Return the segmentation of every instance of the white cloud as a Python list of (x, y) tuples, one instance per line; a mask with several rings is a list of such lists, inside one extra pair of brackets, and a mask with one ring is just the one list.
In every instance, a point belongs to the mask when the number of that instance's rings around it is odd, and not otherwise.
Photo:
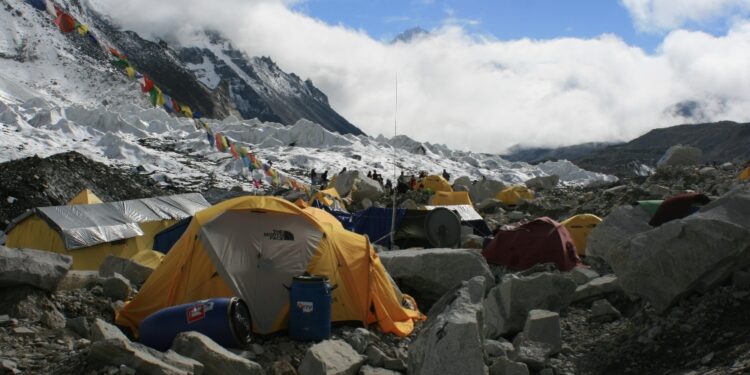
[(629, 12), (634, 20), (636, 25), (641, 31), (654, 32), (673, 30), (690, 23), (695, 23), (699, 24), (709, 22), (739, 13), (747, 13), (750, 8), (750, 0), (620, 0)]
[(105, 9), (127, 28), (154, 36), (186, 35), (201, 27), (218, 28), (249, 55), (269, 55), (285, 70), (310, 79), (328, 95), (333, 108), (370, 135), (392, 135), (395, 97), (394, 82), (398, 73), (398, 131), (419, 140), (447, 144), (453, 147), (488, 152), (501, 152), (513, 144), (556, 146), (591, 141), (627, 140), (658, 126), (668, 126), (688, 121), (665, 111), (676, 103), (691, 100), (699, 102), (705, 119), (750, 121), (750, 23), (737, 23), (726, 36), (716, 37), (700, 32), (675, 31), (667, 35), (658, 53), (650, 55), (610, 34), (591, 39), (561, 38), (557, 39), (504, 41), (468, 34), (460, 25), (448, 24), (409, 44), (386, 44), (373, 39), (364, 32), (327, 24), (292, 10), (277, 0), (225, 0), (220, 7), (205, 1), (135, 0), (126, 3), (113, 0), (92, 0), (98, 9)]

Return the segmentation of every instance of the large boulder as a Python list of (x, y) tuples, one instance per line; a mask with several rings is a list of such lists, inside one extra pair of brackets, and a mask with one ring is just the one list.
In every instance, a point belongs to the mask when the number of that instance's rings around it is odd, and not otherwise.
[(454, 191), (470, 191), (470, 187), (472, 186), (472, 179), (467, 176), (463, 176), (454, 180), (453, 184), (452, 188), (453, 186)]
[(560, 181), (560, 177), (554, 174), (553, 175), (545, 176), (535, 177), (526, 181), (525, 184), (527, 187), (533, 190), (549, 190), (555, 188)]
[(727, 279), (737, 270), (750, 266), (750, 185), (736, 189), (705, 206), (696, 214), (666, 223), (650, 231), (638, 234), (609, 252), (606, 259), (618, 277), (619, 283), (628, 295), (646, 298), (659, 313), (665, 310), (682, 296), (693, 291), (704, 292)]
[(359, 171), (348, 171), (341, 174), (336, 177), (335, 185), (336, 191), (343, 197), (352, 194), (353, 203), (359, 202), (365, 198), (375, 201), (383, 195), (384, 193), (383, 187), (376, 181), (363, 174)]
[(477, 250), (461, 249), (428, 249), (424, 250), (398, 250), (379, 253), (381, 261), (388, 272), (396, 281), (403, 291), (413, 296), (424, 307), (428, 307), (457, 285), (476, 276), (484, 276), (487, 281), (487, 287), (491, 288), (494, 284), (494, 278), (483, 256)]
[(648, 223), (650, 219), (650, 215), (640, 207), (627, 205), (615, 208), (605, 219), (592, 230), (587, 239), (586, 256), (594, 257), (605, 259), (608, 253), (622, 242), (627, 241), (634, 235), (653, 229)]
[(45, 251), (26, 249), (16, 249), (0, 246), (0, 288), (14, 287), (24, 285), (29, 285), (50, 292), (56, 291), (58, 285), (65, 276), (72, 265), (72, 258), (66, 255)]
[(262, 367), (256, 363), (232, 353), (201, 333), (192, 331), (190, 332), (182, 332), (175, 338), (172, 348), (175, 352), (187, 357), (194, 359), (203, 364), (206, 374), (225, 374), (230, 375), (237, 374), (260, 375), (264, 374)]
[(182, 356), (172, 351), (165, 353), (160, 352), (140, 344), (114, 338), (93, 343), (90, 349), (88, 359), (89, 363), (96, 363), (113, 366), (125, 365), (135, 370), (137, 374), (160, 375), (174, 375), (203, 374), (203, 365), (194, 360)]
[(696, 165), (701, 162), (702, 154), (702, 150), (693, 146), (679, 145), (674, 145), (668, 149), (665, 153), (657, 162), (657, 167), (673, 166)]
[(483, 318), (483, 310), (482, 301), (485, 289), (484, 278), (480, 276), (464, 282), (453, 291), (443, 296), (428, 313), (429, 318), (424, 324), (423, 328), (409, 346), (408, 367), (408, 374), (443, 374), (448, 375), (457, 374), (483, 374), (487, 372), (484, 360), (484, 340), (482, 332)]
[(359, 354), (348, 344), (344, 341), (340, 340), (325, 340), (310, 347), (304, 357), (297, 372), (301, 375), (356, 375), (368, 358)]
[(485, 318), (484, 333), (487, 338), (493, 339), (509, 333), (515, 333), (523, 329), (528, 314), (531, 310), (540, 309), (558, 312), (567, 307), (571, 302), (576, 289), (576, 283), (568, 277), (560, 273), (544, 272), (525, 277), (512, 274), (504, 276), (500, 284), (491, 290), (484, 302)]
[(480, 180), (473, 184), (469, 188), (469, 192), (472, 202), (481, 202), (488, 198), (494, 198), (497, 194), (499, 192), (505, 188), (505, 184), (499, 181), (491, 180)]
[(122, 258), (112, 255), (108, 255), (100, 266), (99, 271), (100, 276), (105, 277), (112, 277), (117, 273), (129, 280), (133, 285), (142, 285), (152, 273), (153, 269), (142, 265), (129, 259)]

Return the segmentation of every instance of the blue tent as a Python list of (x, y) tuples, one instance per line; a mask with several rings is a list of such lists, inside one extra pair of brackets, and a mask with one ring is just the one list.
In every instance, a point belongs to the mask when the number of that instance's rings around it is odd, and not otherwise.
[(180, 238), (187, 228), (192, 217), (183, 219), (158, 233), (154, 237), (153, 250), (158, 251), (162, 253), (167, 254), (171, 248)]

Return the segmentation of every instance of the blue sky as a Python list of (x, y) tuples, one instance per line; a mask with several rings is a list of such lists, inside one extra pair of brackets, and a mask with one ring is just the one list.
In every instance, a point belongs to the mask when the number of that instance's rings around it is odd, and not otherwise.
[[(618, 35), (628, 44), (640, 47), (652, 54), (663, 40), (665, 32), (650, 32), (638, 31), (626, 7), (617, 0), (411, 0), (305, 0), (294, 5), (293, 9), (332, 25), (341, 25), (365, 31), (374, 39), (388, 41), (406, 29), (420, 27), (429, 30), (439, 27), (447, 22), (458, 23), (470, 33), (491, 35), (500, 40), (512, 40), (524, 38), (539, 39), (551, 39), (561, 37), (592, 38), (607, 33)], [(728, 27), (724, 19), (683, 25), (687, 29), (698, 29), (716, 35), (725, 33)]]

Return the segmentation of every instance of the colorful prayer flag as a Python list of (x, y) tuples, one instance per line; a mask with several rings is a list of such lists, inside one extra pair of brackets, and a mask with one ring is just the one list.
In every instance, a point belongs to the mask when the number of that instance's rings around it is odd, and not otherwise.
[(55, 20), (53, 21), (59, 28), (61, 32), (66, 33), (72, 32), (75, 29), (76, 23), (75, 19), (72, 16), (65, 12), (57, 6), (55, 6), (56, 16)]
[(142, 92), (150, 92), (154, 87), (154, 83), (148, 76), (144, 75), (143, 78), (144, 83), (142, 85)]
[(135, 69), (130, 66), (128, 66), (125, 68), (126, 74), (127, 72), (128, 77), (132, 79), (135, 78)]
[(186, 117), (190, 118), (194, 118), (192, 111), (190, 107), (186, 105), (182, 105), (181, 108), (182, 112)]
[(87, 34), (89, 30), (87, 25), (79, 23), (77, 23), (76, 26), (76, 28), (79, 34), (82, 35), (82, 36)]

